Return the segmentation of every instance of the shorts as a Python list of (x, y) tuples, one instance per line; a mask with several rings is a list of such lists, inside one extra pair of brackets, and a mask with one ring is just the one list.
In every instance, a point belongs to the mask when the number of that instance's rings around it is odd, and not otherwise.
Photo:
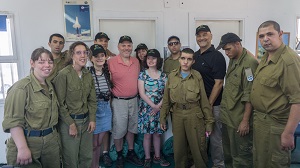
[(98, 101), (96, 115), (96, 127), (93, 133), (94, 134), (98, 134), (103, 132), (110, 131), (112, 126), (112, 114), (111, 110), (110, 101)]
[(114, 139), (119, 139), (123, 138), (126, 134), (128, 132), (130, 132), (135, 134), (137, 133), (138, 123), (138, 99), (136, 96), (135, 98), (128, 100), (113, 98), (112, 104), (113, 120), (113, 125), (112, 134)]

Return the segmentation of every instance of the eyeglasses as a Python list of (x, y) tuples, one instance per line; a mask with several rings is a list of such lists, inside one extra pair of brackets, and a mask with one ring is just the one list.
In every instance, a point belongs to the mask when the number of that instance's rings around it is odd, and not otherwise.
[(90, 53), (90, 51), (78, 51), (74, 52), (76, 55), (89, 55)]
[(177, 45), (181, 42), (175, 41), (177, 42), (169, 42), (168, 45), (170, 46)]

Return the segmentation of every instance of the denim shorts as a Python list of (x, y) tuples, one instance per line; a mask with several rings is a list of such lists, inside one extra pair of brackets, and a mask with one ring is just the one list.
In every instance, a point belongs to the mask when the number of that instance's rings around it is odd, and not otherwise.
[(96, 115), (96, 127), (93, 134), (98, 134), (106, 131), (110, 131), (112, 126), (112, 113), (110, 103), (110, 101), (98, 101)]

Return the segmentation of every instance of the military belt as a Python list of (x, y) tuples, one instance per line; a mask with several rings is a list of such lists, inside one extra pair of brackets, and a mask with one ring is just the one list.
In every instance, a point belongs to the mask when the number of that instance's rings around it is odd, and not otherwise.
[(193, 102), (191, 103), (183, 103), (185, 104), (179, 103), (175, 103), (174, 106), (176, 109), (187, 110), (191, 109), (197, 106), (199, 106), (199, 103), (197, 102)]
[(39, 137), (46, 136), (54, 131), (52, 130), (55, 130), (55, 126), (42, 130), (26, 130), (25, 128), (24, 132), (25, 136), (30, 137)]
[(84, 113), (86, 114), (80, 114), (76, 115), (74, 114), (70, 114), (71, 118), (74, 119), (84, 119), (89, 116), (89, 113)]

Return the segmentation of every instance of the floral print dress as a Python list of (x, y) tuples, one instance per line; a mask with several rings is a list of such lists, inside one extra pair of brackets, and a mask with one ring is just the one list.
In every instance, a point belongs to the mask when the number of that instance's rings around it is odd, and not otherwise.
[[(157, 112), (156, 115), (152, 116), (151, 117), (150, 113), (153, 109), (141, 98), (140, 97), (139, 103), (139, 107), (138, 126), (138, 132), (144, 134), (152, 134), (157, 133), (161, 134), (165, 132), (160, 128), (160, 112)], [(139, 80), (140, 80), (144, 81), (144, 85), (145, 93), (154, 103), (154, 104), (158, 104), (162, 99), (163, 98), (164, 90), (167, 79), (167, 75), (159, 70), (160, 76), (158, 79), (152, 79), (149, 75), (147, 70), (145, 70), (139, 73)]]

